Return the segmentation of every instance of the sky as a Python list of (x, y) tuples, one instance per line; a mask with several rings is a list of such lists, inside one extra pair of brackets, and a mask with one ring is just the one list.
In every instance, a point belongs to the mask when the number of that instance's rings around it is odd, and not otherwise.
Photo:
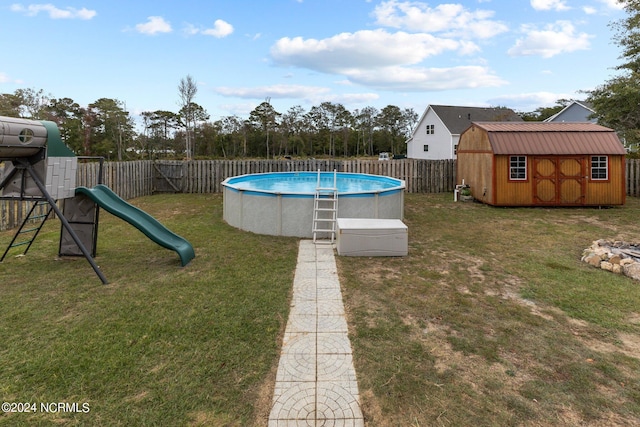
[(323, 102), (340, 103), (352, 113), (365, 107), (383, 108), (388, 105), (413, 109), (420, 116), (429, 104), (488, 107), (502, 105), (523, 113), (554, 105), (558, 99), (585, 99), (585, 93), (618, 74), (614, 68), (622, 62), (610, 24), (627, 16), (616, 0), (453, 0), (449, 2), (388, 0), (52, 0), (46, 3), (0, 1), (0, 93), (11, 93), (20, 88), (40, 89), (54, 98), (70, 98), (84, 107), (101, 98), (119, 99), (135, 117), (144, 111), (180, 111), (178, 86), (181, 79), (191, 76), (199, 87), (194, 100), (208, 112), (211, 122), (232, 114), (246, 118), (257, 105), (268, 100), (280, 114), (297, 105), (306, 110)]

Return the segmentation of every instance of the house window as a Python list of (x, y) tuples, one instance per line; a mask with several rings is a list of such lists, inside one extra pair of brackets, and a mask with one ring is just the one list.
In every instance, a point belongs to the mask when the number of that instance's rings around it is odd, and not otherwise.
[(527, 180), (527, 170), (526, 163), (527, 165), (527, 160), (526, 156), (510, 156), (510, 180)]
[(458, 144), (455, 144), (454, 147), (454, 155), (457, 155)]
[(608, 180), (608, 156), (591, 156), (591, 180)]
[(433, 124), (429, 124), (431, 125), (426, 125), (426, 134), (434, 134), (435, 132), (435, 128)]
[(423, 150), (424, 152), (428, 152), (429, 150), (429, 145), (423, 145)]

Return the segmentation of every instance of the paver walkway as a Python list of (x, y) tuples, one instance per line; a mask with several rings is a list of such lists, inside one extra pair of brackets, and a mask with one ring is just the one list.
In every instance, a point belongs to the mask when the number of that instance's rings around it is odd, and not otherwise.
[(360, 408), (358, 388), (353, 364), (351, 347), (347, 332), (347, 326), (332, 245), (325, 244), (315, 245), (311, 240), (301, 240), (299, 248), (297, 266), (294, 279), (294, 290), (292, 304), (285, 332), (281, 356), (277, 372), (272, 409), (269, 418), (269, 427), (323, 426), (358, 427), (365, 426)]

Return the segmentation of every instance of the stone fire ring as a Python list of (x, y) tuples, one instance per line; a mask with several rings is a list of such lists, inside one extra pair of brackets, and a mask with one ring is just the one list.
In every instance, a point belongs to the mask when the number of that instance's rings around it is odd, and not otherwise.
[(596, 241), (588, 248), (584, 250), (581, 260), (597, 268), (615, 273), (624, 275), (636, 280), (640, 280), (640, 244), (629, 243), (621, 241), (612, 241), (601, 239)]

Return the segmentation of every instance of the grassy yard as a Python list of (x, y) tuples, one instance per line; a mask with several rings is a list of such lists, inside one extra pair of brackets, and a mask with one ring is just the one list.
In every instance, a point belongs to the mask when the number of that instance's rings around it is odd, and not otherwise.
[[(453, 203), (451, 195), (407, 195), (405, 211), (409, 232), (409, 256), (400, 258), (337, 258), (364, 412), (368, 426), (528, 426), (637, 425), (640, 421), (640, 283), (580, 263), (581, 251), (599, 238), (640, 241), (640, 199), (629, 199), (626, 207), (607, 209), (503, 209), (472, 203)], [(149, 425), (266, 426), (281, 337), (286, 320), (297, 253), (297, 239), (254, 235), (231, 228), (222, 221), (222, 195), (169, 195), (139, 198), (131, 201), (192, 242), (198, 256), (183, 269), (176, 254), (154, 244), (131, 226), (102, 212), (97, 261), (111, 284), (103, 286), (85, 259), (57, 259), (59, 220), (51, 221), (26, 257), (9, 257), (0, 267), (0, 397), (3, 402), (37, 402), (37, 414), (0, 414), (0, 425), (65, 425), (140, 426)], [(55, 402), (78, 403), (79, 412), (42, 413), (39, 404)], [(12, 232), (0, 233), (0, 250), (9, 242)]]
[(370, 426), (500, 426), (517, 425), (544, 426), (621, 426), (640, 425), (640, 283), (602, 271), (580, 262), (582, 251), (599, 238), (640, 241), (640, 200), (630, 198), (626, 207), (606, 209), (566, 209), (496, 208), (474, 203), (453, 203), (451, 195), (407, 195), (405, 223), (409, 226), (409, 256), (402, 258), (338, 258), (338, 262), (351, 331), (351, 338), (365, 416)]
[[(140, 198), (132, 202), (193, 243), (197, 257), (186, 267), (181, 269), (178, 255), (155, 244), (130, 225), (102, 211), (97, 261), (110, 283), (104, 287), (84, 258), (58, 260), (57, 255), (60, 221), (52, 220), (25, 257), (11, 257), (0, 265), (0, 397), (3, 402), (37, 402), (38, 414), (0, 414), (0, 425), (54, 425), (155, 426), (165, 425), (242, 426), (258, 424), (268, 416), (271, 389), (279, 354), (279, 337), (285, 325), (297, 254), (297, 240), (254, 235), (231, 228), (222, 221), (222, 195), (171, 195)], [(41, 413), (39, 404), (53, 402), (88, 403), (89, 413)], [(0, 233), (0, 245), (4, 250), (13, 233)]]

